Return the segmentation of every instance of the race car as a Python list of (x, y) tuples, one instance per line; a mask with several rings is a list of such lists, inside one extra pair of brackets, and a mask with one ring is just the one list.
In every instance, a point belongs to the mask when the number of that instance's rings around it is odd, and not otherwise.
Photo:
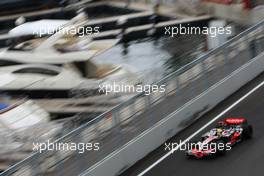
[(225, 154), (226, 151), (231, 150), (232, 146), (244, 140), (249, 139), (251, 138), (253, 133), (253, 129), (251, 125), (250, 126), (245, 118), (227, 118), (217, 123), (216, 127), (207, 132), (201, 137), (201, 141), (188, 143), (188, 147), (186, 151), (186, 155), (189, 159), (191, 157), (198, 158), (202, 158), (212, 156), (221, 155)]

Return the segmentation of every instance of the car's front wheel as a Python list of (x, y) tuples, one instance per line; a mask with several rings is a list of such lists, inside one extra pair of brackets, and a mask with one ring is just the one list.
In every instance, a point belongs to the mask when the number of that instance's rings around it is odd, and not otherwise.
[(224, 155), (226, 152), (226, 142), (223, 140), (218, 140), (216, 143), (216, 154), (219, 155)]

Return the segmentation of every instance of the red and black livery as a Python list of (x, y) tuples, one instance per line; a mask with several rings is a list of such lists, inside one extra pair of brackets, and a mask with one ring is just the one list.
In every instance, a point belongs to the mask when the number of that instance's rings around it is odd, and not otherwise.
[[(196, 142), (194, 143), (198, 145), (191, 145), (191, 148), (186, 151), (187, 158), (188, 157), (201, 158), (211, 156), (220, 155), (218, 154), (223, 154), (228, 150), (230, 150), (232, 146), (244, 140), (249, 139), (251, 138), (253, 133), (253, 129), (251, 125), (248, 124), (247, 119), (240, 117), (242, 118), (227, 118), (223, 120), (218, 122), (215, 128), (214, 128), (207, 132), (201, 137), (201, 141)], [(216, 144), (214, 145), (211, 144)]]

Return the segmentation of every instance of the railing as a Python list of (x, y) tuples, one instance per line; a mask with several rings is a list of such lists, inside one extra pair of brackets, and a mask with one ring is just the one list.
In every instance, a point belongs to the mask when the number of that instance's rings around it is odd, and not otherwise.
[(103, 159), (113, 152), (119, 149), (128, 142), (161, 120), (172, 112), (181, 107), (192, 99), (206, 90), (213, 85), (226, 77), (256, 56), (264, 51), (264, 21), (252, 27), (235, 37), (218, 48), (213, 50), (202, 56), (175, 72), (167, 76), (158, 82), (157, 85), (166, 85), (166, 91), (162, 93), (152, 93), (149, 95), (145, 95), (144, 92), (136, 95), (132, 98), (125, 102), (104, 113), (91, 121), (81, 126), (54, 142), (59, 143), (74, 143), (78, 144), (82, 143), (95, 142), (100, 143), (100, 150), (91, 152), (86, 151), (83, 155), (73, 151), (53, 150), (40, 153), (34, 153), (24, 160), (11, 167), (1, 174), (6, 175), (77, 175)]

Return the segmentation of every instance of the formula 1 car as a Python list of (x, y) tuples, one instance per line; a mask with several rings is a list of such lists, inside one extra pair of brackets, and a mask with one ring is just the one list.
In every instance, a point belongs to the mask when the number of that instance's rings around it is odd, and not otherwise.
[(186, 152), (186, 156), (189, 158), (192, 157), (197, 158), (201, 158), (218, 155), (223, 155), (226, 151), (231, 150), (232, 146), (243, 140), (252, 138), (253, 131), (252, 126), (248, 124), (247, 120), (244, 118), (226, 118), (225, 120), (219, 121), (215, 128), (212, 129), (206, 133), (201, 137), (201, 141), (198, 142), (188, 143), (188, 147)]

